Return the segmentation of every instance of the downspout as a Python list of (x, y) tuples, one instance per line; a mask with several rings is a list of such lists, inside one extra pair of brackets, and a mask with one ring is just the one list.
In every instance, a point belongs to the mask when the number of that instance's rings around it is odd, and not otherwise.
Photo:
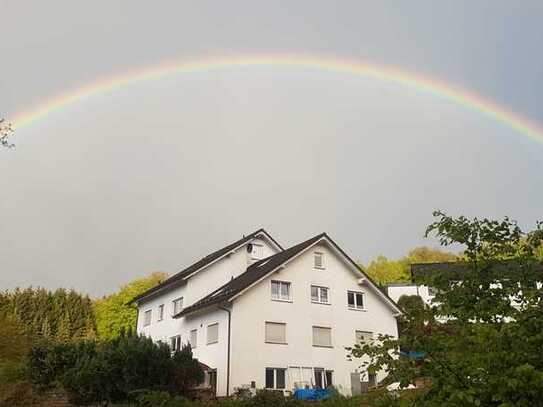
[(229, 396), (230, 378), (230, 361), (231, 353), (230, 349), (231, 337), (231, 310), (225, 307), (219, 306), (219, 309), (226, 311), (228, 314), (228, 336), (227, 347), (228, 345), (227, 352), (227, 367), (226, 386), (227, 384), (226, 394), (227, 398)]

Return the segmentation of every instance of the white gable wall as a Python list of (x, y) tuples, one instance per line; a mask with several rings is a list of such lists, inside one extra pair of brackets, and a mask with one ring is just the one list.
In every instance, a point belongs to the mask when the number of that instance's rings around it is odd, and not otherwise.
[[(140, 303), (137, 330), (138, 334), (143, 334), (157, 341), (161, 340), (169, 344), (171, 336), (182, 335), (183, 342), (187, 344), (190, 329), (184, 326), (183, 319), (172, 319), (172, 301), (183, 296), (183, 306), (187, 307), (226, 283), (246, 270), (247, 266), (253, 261), (251, 257), (247, 252), (245, 244), (233, 253), (211, 264), (190, 277), (184, 285), (153, 296), (148, 300)], [(263, 245), (263, 256), (267, 257), (277, 252), (273, 245), (265, 238), (254, 238), (250, 243)], [(143, 327), (144, 319), (144, 312), (150, 309), (152, 312), (151, 325)], [(159, 304), (165, 304), (163, 321), (157, 321)], [(203, 353), (200, 360), (211, 367), (216, 368), (211, 360), (206, 359), (207, 354)]]
[[(273, 274), (234, 300), (232, 319), (232, 361), (231, 388), (256, 382), (257, 388), (265, 387), (265, 367), (286, 368), (290, 366), (317, 367), (333, 371), (333, 382), (345, 394), (350, 394), (350, 373), (355, 372), (361, 364), (361, 360), (347, 361), (345, 347), (355, 344), (355, 331), (360, 330), (397, 336), (397, 325), (391, 309), (369, 286), (357, 284), (359, 277), (354, 274), (346, 263), (338, 257), (328, 245), (320, 245), (310, 249), (287, 265), (285, 269)], [(265, 344), (264, 330), (266, 321), (286, 323), (287, 344)], [(292, 302), (280, 302), (271, 300), (271, 279), (291, 282)], [(321, 348), (313, 346), (312, 326), (332, 327), (332, 348)], [(365, 295), (366, 311), (350, 310), (347, 306), (347, 290), (362, 291)], [(311, 303), (310, 287), (312, 284), (329, 288), (330, 305)], [(325, 254), (325, 270), (314, 269), (313, 254), (316, 250)], [(291, 389), (293, 384), (287, 380), (287, 389)]]

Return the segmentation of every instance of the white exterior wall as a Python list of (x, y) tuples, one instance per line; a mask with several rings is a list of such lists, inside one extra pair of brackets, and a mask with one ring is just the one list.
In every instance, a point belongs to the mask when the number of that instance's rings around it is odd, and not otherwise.
[(409, 296), (413, 295), (417, 295), (421, 297), (424, 303), (428, 305), (432, 305), (432, 301), (434, 296), (430, 295), (428, 287), (422, 285), (418, 286), (414, 284), (409, 284), (403, 285), (397, 284), (399, 285), (389, 285), (387, 288), (387, 292), (390, 298), (397, 302), (401, 296), (405, 295)]
[[(217, 395), (222, 396), (226, 395), (227, 350), (228, 338), (228, 315), (226, 311), (220, 309), (216, 309), (205, 314), (183, 317), (182, 327), (183, 331), (182, 338), (183, 343), (188, 343), (190, 338), (190, 331), (194, 329), (198, 329), (197, 338), (197, 345), (193, 350), (193, 356), (210, 367), (217, 370)], [(207, 345), (207, 326), (214, 323), (219, 323), (218, 334), (218, 342)]]
[[(153, 298), (139, 306), (138, 310), (137, 333), (150, 337), (155, 341), (163, 341), (168, 344), (170, 337), (180, 334), (181, 324), (181, 320), (172, 318), (173, 312), (172, 300), (185, 296), (187, 286), (185, 285), (168, 291), (161, 295)], [(151, 324), (148, 326), (144, 326), (144, 312), (151, 309)], [(157, 321), (158, 315), (158, 306), (164, 303), (164, 319), (161, 321)]]
[[(233, 253), (211, 264), (189, 278), (184, 285), (166, 291), (140, 303), (138, 309), (137, 333), (151, 337), (155, 341), (163, 341), (169, 345), (172, 336), (181, 335), (183, 344), (189, 343), (190, 330), (198, 328), (198, 345), (194, 352), (194, 356), (207, 365), (217, 369), (217, 394), (222, 395), (226, 394), (226, 343), (227, 315), (225, 311), (218, 311), (199, 317), (180, 318), (176, 319), (172, 318), (173, 310), (172, 300), (183, 297), (183, 306), (187, 307), (226, 283), (246, 270), (249, 264), (255, 261), (247, 252), (245, 244)], [(206, 340), (206, 324), (215, 322), (215, 320), (219, 322), (219, 344), (206, 345), (202, 340)], [(273, 245), (265, 239), (255, 238), (250, 243), (263, 245), (263, 257), (271, 256), (277, 252)], [(151, 325), (144, 327), (144, 314), (149, 308), (152, 312)], [(164, 317), (163, 321), (157, 321), (158, 313), (158, 306), (164, 303)]]
[[(265, 384), (265, 367), (286, 368), (292, 366), (315, 367), (333, 370), (333, 383), (346, 395), (351, 394), (351, 382), (350, 373), (360, 371), (361, 360), (347, 361), (345, 347), (355, 344), (355, 330), (372, 331), (375, 336), (379, 333), (397, 336), (397, 325), (393, 310), (366, 285), (358, 285), (358, 278), (345, 263), (326, 245), (311, 248), (286, 266), (283, 270), (273, 274), (234, 300), (232, 318), (232, 344), (231, 391), (235, 388), (255, 381), (257, 388), (263, 388)], [(286, 323), (287, 344), (265, 344), (265, 321)], [(271, 300), (271, 280), (290, 281), (292, 302), (280, 302)], [(332, 327), (332, 348), (313, 347), (312, 326)], [(365, 295), (366, 311), (347, 309), (347, 290), (362, 291)], [(310, 285), (324, 286), (329, 288), (330, 305), (311, 303)], [(325, 270), (318, 270), (313, 268), (313, 254), (316, 250), (325, 253)], [(289, 383), (287, 375), (287, 390), (293, 388), (293, 383)], [(377, 380), (383, 379), (381, 374)]]

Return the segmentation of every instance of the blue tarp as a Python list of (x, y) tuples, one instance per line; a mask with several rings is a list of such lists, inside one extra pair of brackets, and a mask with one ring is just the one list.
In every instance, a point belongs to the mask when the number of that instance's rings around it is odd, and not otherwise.
[(411, 351), (405, 352), (401, 351), (400, 354), (409, 358), (414, 359), (421, 359), (425, 357), (426, 353), (425, 352), (415, 351)]
[(297, 389), (294, 393), (294, 398), (298, 400), (325, 400), (330, 398), (330, 391), (326, 389)]

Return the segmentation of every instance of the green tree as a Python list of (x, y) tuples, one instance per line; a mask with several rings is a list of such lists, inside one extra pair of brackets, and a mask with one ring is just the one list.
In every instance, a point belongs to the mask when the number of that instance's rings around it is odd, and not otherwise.
[(385, 285), (394, 282), (406, 282), (410, 281), (410, 273), (408, 267), (403, 261), (397, 261), (391, 260), (380, 254), (376, 259), (372, 261), (364, 271), (376, 282), (381, 285)]
[[(507, 218), (501, 221), (482, 219), (453, 218), (436, 211), (436, 221), (428, 227), (426, 235), (435, 233), (442, 245), (462, 245), (465, 249), (463, 266), (438, 273), (428, 273), (417, 277), (420, 283), (437, 288), (436, 303), (422, 320), (414, 315), (405, 313), (410, 333), (397, 339), (383, 335), (373, 344), (356, 345), (350, 350), (354, 357), (369, 357), (363, 365), (370, 370), (386, 369), (392, 381), (399, 381), (403, 387), (420, 378), (427, 379), (427, 389), (417, 401), (420, 406), (539, 406), (543, 397), (543, 291), (541, 283), (542, 267), (535, 254), (543, 241), (543, 230), (540, 223), (533, 232), (525, 234), (516, 223)], [(400, 356), (399, 350), (405, 347), (423, 352), (424, 358), (417, 359)], [(446, 321), (439, 324), (437, 316)]]
[(122, 286), (119, 291), (103, 298), (95, 301), (94, 308), (96, 319), (97, 334), (100, 338), (107, 339), (114, 339), (121, 335), (121, 332), (128, 332), (134, 329), (136, 323), (137, 311), (135, 307), (127, 305), (133, 298), (158, 284), (168, 277), (166, 274), (161, 272), (156, 272), (147, 277), (135, 280), (126, 285)]
[(30, 348), (30, 340), (27, 335), (24, 325), (17, 315), (4, 313), (0, 313), (0, 362), (7, 361), (18, 361), (25, 357)]
[(411, 281), (410, 268), (410, 264), (421, 263), (450, 262), (455, 261), (459, 258), (456, 254), (435, 248), (423, 247), (413, 248), (406, 256), (398, 260), (389, 260), (386, 256), (380, 255), (365, 268), (365, 272), (375, 281), (381, 285), (397, 282), (407, 282)]

